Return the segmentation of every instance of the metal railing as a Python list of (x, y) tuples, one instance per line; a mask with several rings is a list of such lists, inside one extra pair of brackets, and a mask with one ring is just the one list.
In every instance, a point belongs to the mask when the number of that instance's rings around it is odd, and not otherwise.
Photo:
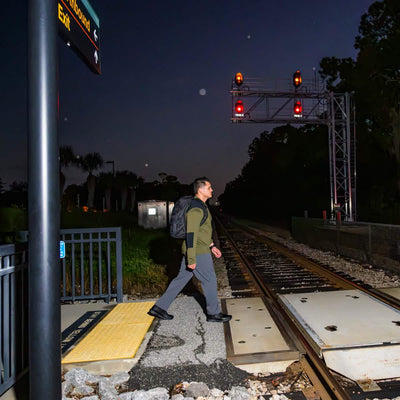
[[(123, 302), (122, 273), (122, 236), (120, 227), (108, 227), (106, 228), (64, 229), (60, 230), (60, 240), (65, 243), (65, 257), (61, 259), (61, 275), (62, 279), (61, 286), (61, 301), (67, 301), (96, 300), (101, 299), (107, 302), (114, 298), (119, 302)], [(28, 240), (28, 231), (19, 232), (21, 240), (24, 242)]]
[[(61, 295), (61, 301), (72, 301), (102, 299), (108, 302), (114, 298), (119, 302), (123, 302), (122, 279), (122, 251), (121, 228), (65, 229), (60, 231), (60, 239), (65, 242), (65, 256), (60, 263), (62, 270)], [(28, 247), (26, 242), (21, 244), (0, 245), (0, 366), (1, 370), (0, 381), (0, 396), (17, 382), (19, 378), (28, 371), (29, 362), (28, 357)], [(28, 232), (20, 232), (23, 239), (27, 240)]]
[(28, 369), (28, 276), (27, 245), (20, 245), (11, 244), (0, 246), (0, 345), (1, 374), (0, 379), (0, 396), (9, 389)]
[(65, 258), (61, 259), (62, 275), (62, 301), (73, 301), (82, 300), (103, 299), (108, 302), (114, 298), (119, 302), (123, 302), (122, 279), (122, 250), (121, 227), (113, 228), (69, 229), (64, 229), (60, 231), (61, 240), (65, 242)]
[(400, 273), (400, 225), (395, 225), (360, 222), (348, 222), (332, 221), (314, 218), (302, 218), (292, 217), (292, 235), (295, 240), (325, 251), (328, 251), (385, 269), (390, 270), (395, 273)]

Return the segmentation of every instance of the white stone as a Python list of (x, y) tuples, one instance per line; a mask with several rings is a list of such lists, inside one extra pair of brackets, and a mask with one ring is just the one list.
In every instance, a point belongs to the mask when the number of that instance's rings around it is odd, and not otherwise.
[(110, 399), (110, 400), (114, 397), (119, 395), (115, 388), (114, 385), (109, 378), (102, 378), (99, 383), (99, 393), (102, 399)]
[(62, 393), (65, 395), (71, 391), (74, 387), (73, 383), (70, 381), (66, 381), (62, 382)]
[(148, 398), (154, 400), (169, 400), (169, 395), (168, 390), (164, 388), (159, 387), (157, 388), (151, 389), (147, 391)]
[(210, 396), (215, 399), (219, 399), (219, 398), (223, 399), (224, 393), (223, 391), (216, 388), (214, 388), (209, 391), (209, 396)]
[(129, 373), (125, 372), (119, 372), (113, 375), (109, 378), (111, 382), (115, 385), (120, 385), (123, 383), (127, 382), (130, 378), (130, 377)]
[(238, 386), (233, 386), (235, 387), (232, 387), (228, 394), (231, 399), (234, 400), (248, 400), (250, 399), (251, 395), (247, 390), (246, 388)]
[(75, 387), (72, 393), (74, 395), (90, 395), (94, 393), (94, 389), (92, 387), (85, 385), (81, 385), (76, 387)]
[(132, 400), (132, 396), (133, 392), (124, 392), (126, 393), (122, 393), (119, 395), (119, 399), (122, 400)]
[(134, 400), (147, 400), (148, 398), (147, 392), (143, 390), (137, 390), (132, 393), (131, 399)]
[(176, 394), (172, 396), (171, 399), (172, 400), (182, 400), (186, 398), (181, 394)]

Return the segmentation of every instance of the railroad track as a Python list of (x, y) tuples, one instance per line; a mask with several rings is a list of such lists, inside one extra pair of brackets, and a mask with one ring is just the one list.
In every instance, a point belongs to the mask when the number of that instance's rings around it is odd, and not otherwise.
[[(319, 292), (350, 291), (356, 290), (373, 297), (395, 309), (400, 310), (399, 301), (343, 274), (339, 274), (329, 268), (322, 266), (251, 230), (232, 224), (228, 219), (218, 220), (218, 227), (222, 250), (227, 263), (228, 274), (231, 282), (233, 297), (248, 297), (261, 296), (271, 312), (281, 331), (284, 331), (299, 352), (301, 365), (318, 393), (321, 399), (364, 399), (360, 386), (360, 382), (349, 384), (349, 380), (331, 371), (327, 366), (318, 347), (313, 339), (290, 312), (282, 299), (288, 294), (295, 294), (304, 295), (301, 301), (307, 302), (308, 294)], [(386, 382), (384, 389), (386, 397), (396, 397), (400, 389), (400, 385), (398, 381), (393, 380), (391, 384)]]

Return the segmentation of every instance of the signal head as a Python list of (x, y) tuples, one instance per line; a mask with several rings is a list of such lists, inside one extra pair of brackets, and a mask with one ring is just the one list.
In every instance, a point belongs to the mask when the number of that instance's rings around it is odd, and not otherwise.
[(243, 117), (244, 115), (244, 106), (242, 101), (240, 100), (238, 100), (235, 104), (235, 116), (238, 117)]
[(243, 81), (243, 77), (242, 73), (238, 72), (235, 76), (235, 82), (238, 87), (240, 87), (242, 85)]
[(298, 118), (302, 117), (302, 106), (300, 101), (296, 101), (294, 105), (294, 117)]
[(293, 75), (293, 84), (296, 89), (300, 86), (302, 82), (301, 73), (298, 69)]

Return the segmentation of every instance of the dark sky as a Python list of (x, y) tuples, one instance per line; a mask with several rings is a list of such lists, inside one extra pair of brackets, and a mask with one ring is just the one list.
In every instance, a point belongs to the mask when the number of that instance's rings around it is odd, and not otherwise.
[[(59, 38), (60, 145), (71, 145), (78, 155), (98, 151), (105, 160), (114, 160), (116, 170), (131, 170), (147, 180), (157, 179), (160, 172), (176, 175), (182, 183), (188, 183), (198, 176), (208, 176), (214, 184), (216, 197), (223, 192), (225, 184), (237, 176), (248, 159), (247, 150), (251, 141), (270, 126), (258, 124), (231, 124), (231, 99), (229, 93), (232, 78), (239, 71), (247, 77), (259, 77), (272, 80), (289, 79), (296, 69), (300, 69), (304, 78), (313, 78), (313, 67), (318, 69), (321, 58), (326, 56), (355, 57), (356, 52), (353, 46), (361, 15), (366, 12), (373, 0), (286, 0), (238, 1), (234, 0), (176, 1), (153, 0), (139, 1), (117, 0), (89, 0), (100, 19), (101, 36), (102, 76), (95, 75)], [(0, 26), (1, 63), (0, 68), (0, 102), (1, 140), (0, 177), (7, 185), (16, 180), (26, 180), (27, 153), (26, 90), (26, 1), (7, 1), (2, 7), (2, 22)], [(73, 168), (66, 172), (68, 183), (83, 183), (85, 176)], [(102, 171), (111, 171), (110, 165), (106, 164)], [(199, 93), (205, 88), (205, 96)]]

